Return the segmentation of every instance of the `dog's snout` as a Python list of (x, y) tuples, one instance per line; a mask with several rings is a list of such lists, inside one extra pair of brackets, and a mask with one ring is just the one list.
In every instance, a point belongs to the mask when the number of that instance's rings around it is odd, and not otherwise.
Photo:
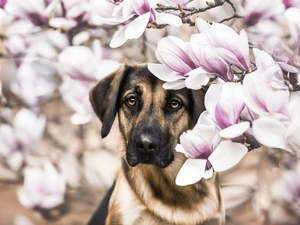
[(158, 148), (158, 140), (150, 135), (142, 134), (138, 136), (136, 140), (136, 149), (140, 152), (146, 154), (151, 154), (155, 152)]

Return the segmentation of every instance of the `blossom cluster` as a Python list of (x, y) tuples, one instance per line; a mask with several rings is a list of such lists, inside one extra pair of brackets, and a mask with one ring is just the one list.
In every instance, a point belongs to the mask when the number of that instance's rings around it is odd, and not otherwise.
[[(156, 50), (156, 55), (161, 64), (148, 63), (148, 68), (156, 76), (165, 82), (164, 87), (168, 89), (179, 89), (185, 87), (193, 89), (199, 89), (210, 84), (205, 96), (205, 110), (201, 115), (197, 124), (193, 130), (185, 132), (181, 137), (176, 150), (185, 154), (188, 159), (179, 172), (176, 181), (177, 185), (187, 185), (197, 182), (202, 178), (208, 178), (212, 176), (212, 171), (223, 171), (237, 164), (248, 151), (248, 147), (256, 148), (262, 145), (286, 150), (299, 156), (300, 150), (300, 139), (298, 135), (300, 131), (299, 112), (300, 97), (299, 92), (290, 92), (282, 70), (288, 73), (296, 72), (299, 77), (299, 67), (295, 67), (286, 63), (276, 63), (272, 57), (265, 51), (253, 48), (255, 69), (250, 67), (250, 53), (247, 35), (243, 29), (239, 34), (228, 26), (221, 24), (209, 24), (201, 19), (197, 19), (196, 24), (199, 33), (192, 35), (189, 42), (185, 42), (178, 38), (171, 36), (161, 39)], [(240, 72), (245, 78), (241, 79), (234, 74)], [(298, 85), (298, 78), (295, 84), (293, 80), (290, 81), (291, 85)], [(220, 78), (214, 82), (210, 82), (213, 77)]]
[[(89, 91), (96, 82), (117, 69), (120, 65), (119, 61), (140, 62), (139, 45), (130, 44), (140, 38), (147, 54), (142, 55), (144, 61), (152, 60), (155, 56), (160, 63), (149, 63), (148, 68), (157, 77), (165, 82), (163, 87), (167, 89), (179, 89), (184, 88), (205, 90), (205, 109), (194, 128), (183, 133), (175, 150), (182, 153), (188, 158), (176, 177), (177, 185), (188, 185), (212, 177), (213, 172), (220, 172), (233, 167), (251, 150), (264, 146), (277, 149), (282, 149), (299, 159), (300, 152), (300, 82), (299, 78), (300, 64), (300, 0), (254, 0), (212, 1), (208, 2), (181, 0), (4, 0), (0, 3), (1, 44), (0, 55), (9, 58), (13, 64), (13, 72), (6, 74), (5, 65), (1, 68), (0, 99), (1, 108), (0, 119), (0, 162), (20, 177), (24, 177), (24, 185), (18, 192), (19, 201), (26, 207), (50, 209), (63, 203), (65, 194), (69, 186), (76, 187), (76, 182), (70, 181), (70, 173), (58, 170), (54, 167), (61, 161), (76, 165), (80, 162), (75, 153), (61, 154), (61, 158), (53, 160), (50, 156), (52, 151), (43, 149), (49, 155), (41, 154), (41, 158), (48, 158), (36, 166), (27, 159), (30, 154), (39, 155), (39, 141), (45, 136), (44, 132), (51, 122), (42, 110), (44, 104), (60, 98), (72, 111), (70, 123), (81, 126), (92, 121), (94, 114), (88, 98)], [(298, 183), (293, 183), (299, 175), (299, 167), (284, 174), (283, 178), (273, 189), (274, 196), (279, 200), (278, 190), (287, 189), (292, 193), (284, 201), (294, 199), (299, 205)], [(95, 168), (94, 173), (86, 172), (94, 166), (98, 166), (98, 158), (91, 154), (83, 160), (87, 166), (83, 169), (87, 180), (98, 180), (98, 175)], [(229, 5), (234, 12), (233, 17), (227, 17), (225, 4)], [(152, 32), (159, 41), (147, 40), (145, 31), (151, 38)], [(204, 20), (209, 15), (211, 21), (223, 22), (208, 22)], [(157, 29), (161, 29), (165, 32), (158, 35)], [(124, 56), (128, 46), (130, 50), (128, 55)], [(232, 22), (229, 27), (225, 22), (229, 20)], [(203, 12), (207, 13), (205, 18), (201, 16)], [(219, 15), (224, 16), (220, 21)]]

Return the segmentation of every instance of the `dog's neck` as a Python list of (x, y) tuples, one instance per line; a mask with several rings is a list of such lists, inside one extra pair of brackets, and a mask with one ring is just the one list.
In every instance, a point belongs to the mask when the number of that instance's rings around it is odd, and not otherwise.
[[(180, 218), (191, 218), (191, 223), (186, 223), (187, 221), (183, 222), (183, 224), (194, 224), (201, 222), (201, 218), (207, 218), (209, 217), (208, 213), (215, 212), (210, 216), (214, 217), (219, 210), (219, 199), (220, 201), (219, 187), (216, 176), (208, 180), (203, 179), (199, 182), (193, 185), (183, 186), (179, 186), (175, 184), (176, 175), (183, 164), (185, 160), (184, 156), (177, 152), (174, 162), (169, 166), (165, 168), (160, 168), (154, 165), (140, 164), (135, 167), (130, 167), (124, 159), (123, 163), (123, 167), (126, 179), (129, 181), (128, 183), (144, 205), (153, 212), (169, 221), (180, 222)], [(211, 207), (208, 212), (207, 206), (210, 205)], [(169, 216), (166, 212), (173, 212)], [(200, 207), (204, 204), (206, 208)], [(174, 209), (170, 211), (170, 207)], [(164, 210), (166, 208), (169, 210)]]

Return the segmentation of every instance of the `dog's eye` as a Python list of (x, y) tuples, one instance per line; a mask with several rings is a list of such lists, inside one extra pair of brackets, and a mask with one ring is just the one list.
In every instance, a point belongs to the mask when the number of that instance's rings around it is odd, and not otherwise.
[(136, 101), (135, 97), (129, 97), (126, 101), (127, 105), (130, 106), (135, 106), (136, 102)]
[(171, 101), (170, 106), (172, 109), (176, 109), (180, 108), (181, 104), (178, 100), (175, 99)]

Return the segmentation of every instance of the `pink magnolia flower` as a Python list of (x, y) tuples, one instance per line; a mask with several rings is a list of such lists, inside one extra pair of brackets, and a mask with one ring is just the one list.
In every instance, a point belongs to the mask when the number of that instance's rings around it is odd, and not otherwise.
[(86, 46), (68, 46), (59, 54), (58, 59), (59, 60), (58, 69), (61, 73), (61, 74), (66, 75), (74, 79), (94, 81), (96, 79), (98, 80), (111, 73), (118, 69), (120, 65), (120, 63), (114, 60), (107, 59), (103, 59), (102, 54), (101, 43), (98, 41), (94, 41), (93, 45), (93, 49)]
[(11, 168), (15, 170), (18, 170), (21, 166), (24, 158), (23, 151), (24, 150), (22, 145), (16, 136), (15, 131), (12, 127), (6, 124), (2, 124), (1, 126), (0, 124), (0, 158), (5, 158), (6, 161)]
[(6, 5), (7, 1), (8, 0), (0, 0), (0, 8), (2, 8)]
[(259, 1), (247, 0), (243, 0), (241, 1), (244, 11), (243, 13), (244, 17), (244, 22), (249, 26), (253, 26), (257, 24), (260, 21), (268, 19), (271, 19), (282, 14), (285, 8), (284, 4), (283, 4), (282, 0), (271, 0)]
[(222, 56), (216, 51), (216, 48), (210, 45), (207, 35), (200, 33), (202, 34), (195, 34), (191, 36), (190, 45), (190, 55), (193, 61), (196, 65), (198, 67), (205, 71), (206, 71), (207, 77), (209, 73), (210, 74), (219, 77), (225, 81), (231, 81), (233, 78), (233, 72), (228, 62), (226, 62)]
[(89, 122), (93, 119), (95, 115), (90, 103), (89, 98), (89, 92), (95, 83), (88, 81), (83, 81), (73, 80), (67, 77), (65, 77), (63, 84), (60, 90), (60, 91), (62, 95), (63, 99), (67, 105), (71, 107), (75, 112), (71, 117), (71, 122), (76, 125), (85, 124)]
[(262, 116), (253, 122), (253, 131), (256, 138), (260, 143), (266, 146), (270, 147), (283, 149), (296, 154), (300, 157), (300, 111), (299, 107), (300, 103), (300, 93), (296, 92), (293, 92), (288, 102), (289, 118), (288, 120), (282, 120), (282, 118), (275, 117), (269, 116)]
[(225, 83), (223, 84), (215, 84), (211, 85), (206, 94), (205, 99), (205, 107), (216, 123), (221, 131), (220, 131), (219, 135), (225, 138), (236, 138), (243, 134), (249, 127), (250, 123), (246, 121), (241, 123), (240, 116), (245, 106), (245, 104), (242, 96), (243, 90), (243, 86), (237, 83)]
[(244, 90), (244, 100), (247, 106), (251, 110), (258, 115), (271, 114), (283, 117), (288, 117), (288, 104), (289, 92), (287, 86), (285, 85), (279, 65), (275, 63), (271, 56), (267, 53), (263, 51), (257, 49), (253, 49), (254, 54), (256, 62), (257, 70), (246, 76), (243, 82)]
[(182, 134), (180, 138), (180, 144), (177, 144), (176, 151), (183, 153), (187, 158), (177, 175), (175, 184), (183, 186), (195, 183), (203, 178), (207, 179), (212, 177), (213, 171), (220, 172), (229, 169), (238, 163), (245, 155), (248, 151), (244, 145), (229, 141), (221, 141), (220, 143), (221, 138), (218, 134), (218, 131), (214, 125), (214, 122), (206, 110), (200, 116), (198, 123), (193, 129)]
[(21, 204), (25, 207), (29, 208), (33, 208), (50, 209), (59, 205), (64, 202), (64, 196), (66, 189), (66, 185), (65, 178), (57, 172), (53, 165), (49, 162), (44, 164), (44, 168), (42, 169), (38, 167), (29, 167), (25, 168), (24, 173), (24, 184), (22, 188), (18, 190), (18, 198)]
[(159, 64), (149, 63), (147, 68), (156, 76), (160, 79), (167, 82), (164, 84), (164, 88), (173, 89), (178, 89), (182, 88), (186, 86), (191, 87), (188, 85), (189, 81), (189, 72), (196, 68), (196, 67), (188, 54), (189, 48), (189, 44), (176, 37), (170, 36), (163, 38), (159, 41), (156, 52), (156, 58), (163, 64)]
[(116, 6), (112, 15), (112, 18), (99, 18), (100, 21), (106, 24), (115, 25), (122, 24), (126, 24), (118, 30), (114, 35), (111, 41), (110, 45), (113, 49), (122, 45), (129, 39), (136, 39), (140, 37), (143, 33), (147, 27), (149, 23), (155, 22), (158, 24), (167, 24), (176, 26), (180, 26), (182, 23), (181, 19), (177, 16), (171, 14), (163, 13), (157, 13), (154, 8), (159, 2), (159, 0), (123, 0), (120, 4)]
[(207, 37), (206, 43), (207, 42), (212, 46), (216, 48), (215, 51), (225, 60), (229, 63), (235, 66), (241, 70), (246, 71), (250, 68), (250, 62), (249, 49), (248, 38), (245, 30), (241, 30), (239, 35), (235, 30), (228, 26), (223, 24), (217, 23), (212, 23), (211, 25), (202, 19), (197, 17), (196, 21), (196, 25), (199, 33), (205, 34)]
[(38, 146), (38, 144), (43, 135), (45, 127), (46, 119), (46, 117), (42, 115), (37, 116), (36, 114), (29, 110), (24, 108), (18, 111), (13, 121), (13, 125), (16, 137), (21, 143), (29, 149), (32, 150), (36, 150)]
[(6, 3), (5, 7), (5, 11), (10, 15), (14, 16), (15, 18), (19, 18), (28, 20), (33, 24), (37, 26), (41, 26), (45, 24), (47, 20), (46, 13), (45, 15), (46, 5), (44, 0), (30, 0), (26, 1), (20, 0), (11, 0)]

